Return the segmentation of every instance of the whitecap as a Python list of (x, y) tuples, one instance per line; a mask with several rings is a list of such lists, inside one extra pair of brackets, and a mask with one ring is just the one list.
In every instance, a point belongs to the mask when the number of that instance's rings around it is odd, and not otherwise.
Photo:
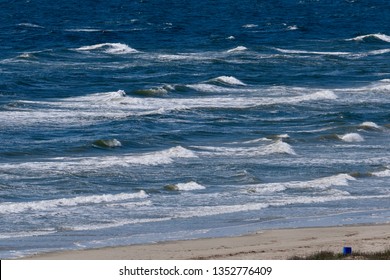
[(199, 217), (203, 217), (217, 215), (234, 213), (238, 212), (242, 212), (260, 210), (268, 207), (270, 205), (266, 203), (246, 203), (248, 204), (226, 205), (203, 206), (197, 207), (189, 207), (184, 209), (180, 212), (174, 214), (174, 218), (184, 218)]
[(198, 182), (191, 181), (190, 182), (184, 183), (180, 183), (166, 186), (165, 188), (168, 190), (180, 191), (184, 191), (201, 190), (206, 189), (206, 187), (197, 183)]
[(242, 26), (244, 28), (255, 28), (259, 26), (255, 24), (247, 24)]
[(0, 235), (0, 239), (19, 238), (23, 238), (27, 237), (36, 236), (48, 235), (52, 234), (56, 232), (54, 229), (48, 229), (46, 230), (36, 230), (23, 232), (19, 232), (1, 233)]
[(301, 97), (296, 98), (297, 100), (297, 102), (305, 101), (320, 100), (332, 100), (337, 99), (337, 96), (333, 91), (329, 90), (321, 90), (310, 94), (301, 96)]
[(288, 25), (287, 30), (293, 31), (291, 30), (298, 30), (298, 29), (297, 25), (291, 25), (293, 26), (289, 26)]
[(22, 59), (33, 59), (37, 57), (35, 56), (31, 53), (23, 53), (19, 55), (18, 54), (17, 58)]
[(230, 49), (226, 51), (227, 53), (240, 52), (248, 50), (245, 46), (238, 46), (238, 47), (231, 49)]
[(380, 126), (373, 122), (366, 121), (368, 122), (364, 122), (359, 125), (360, 128), (365, 129), (369, 129), (380, 130), (381, 128)]
[(300, 50), (296, 50), (277, 48), (273, 48), (276, 50), (282, 53), (293, 54), (308, 54), (321, 55), (325, 55), (344, 56), (348, 56), (353, 54), (349, 52), (330, 52), (314, 51)]
[(105, 102), (122, 101), (125, 96), (126, 96), (126, 92), (123, 90), (119, 90), (117, 91), (96, 93), (84, 96), (67, 98), (63, 101), (72, 101), (81, 102), (79, 101), (88, 102)]
[(296, 155), (296, 153), (292, 147), (292, 146), (287, 143), (286, 143), (281, 140), (277, 140), (276, 142), (265, 147), (264, 152), (267, 154), (283, 154)]
[(132, 48), (125, 44), (119, 43), (101, 43), (103, 44), (98, 44), (87, 46), (80, 47), (74, 50), (79, 51), (86, 51), (101, 50), (106, 53), (113, 54), (127, 54), (140, 52), (137, 50)]
[(363, 142), (364, 140), (364, 139), (360, 134), (356, 133), (348, 133), (344, 135), (338, 135), (339, 139), (346, 142)]
[(121, 201), (125, 201), (131, 199), (141, 199), (149, 197), (145, 192), (145, 191), (141, 191), (137, 193), (104, 194), (102, 195), (81, 196), (70, 198), (66, 198), (46, 200), (35, 201), (25, 202), (16, 202), (18, 203), (8, 202), (0, 203), (0, 213), (5, 214), (17, 213), (29, 211), (48, 211), (53, 210), (60, 207), (71, 207), (80, 205), (101, 204), (116, 202)]
[[(318, 189), (322, 190), (324, 189), (328, 189), (333, 186), (348, 186), (350, 181), (355, 181), (356, 179), (348, 174), (340, 174), (306, 181), (294, 181), (286, 182), (268, 183), (252, 185), (247, 187), (249, 192), (262, 194), (269, 193), (279, 192), (284, 191), (288, 189)], [(343, 193), (347, 195), (347, 192)]]
[[(230, 88), (222, 87), (220, 86), (203, 83), (198, 83), (200, 84), (186, 85), (187, 87), (195, 90), (201, 92), (209, 92), (216, 93), (221, 92), (219, 93), (226, 92), (230, 92), (233, 90)], [(194, 100), (195, 102), (197, 101), (195, 100)]]
[(386, 42), (390, 42), (390, 36), (384, 34), (378, 33), (374, 33), (376, 34), (371, 34), (363, 35), (348, 39), (345, 40), (348, 41), (364, 41), (366, 39), (373, 38)]
[(25, 27), (36, 28), (43, 28), (45, 27), (36, 24), (30, 23), (21, 23), (17, 25), (20, 26)]
[(258, 156), (262, 156), (274, 154), (283, 154), (296, 155), (296, 153), (292, 147), (292, 146), (286, 143), (281, 140), (274, 141), (274, 143), (257, 147), (226, 147), (204, 146), (195, 146), (195, 148), (200, 149), (202, 154), (209, 154), (218, 156), (251, 157)]
[(67, 29), (64, 31), (71, 32), (100, 32), (104, 31), (100, 29), (88, 28), (78, 28), (74, 29)]
[(386, 169), (386, 170), (375, 172), (372, 173), (373, 176), (380, 177), (390, 177), (390, 169)]
[(96, 147), (103, 148), (111, 148), (118, 147), (122, 146), (121, 142), (116, 139), (102, 139), (94, 141), (92, 145)]
[(210, 80), (210, 82), (215, 82), (220, 83), (226, 85), (235, 85), (243, 86), (247, 85), (238, 79), (232, 76), (220, 76), (216, 78)]
[(134, 93), (139, 95), (150, 96), (159, 96), (168, 94), (169, 92), (174, 90), (175, 88), (174, 86), (168, 85), (162, 85), (164, 86), (160, 86), (152, 88), (143, 89), (135, 90)]
[(197, 155), (193, 152), (180, 146), (154, 152), (134, 154), (124, 154), (120, 156), (81, 157), (60, 157), (48, 159), (44, 161), (40, 161), (17, 163), (8, 163), (0, 164), (0, 169), (10, 171), (23, 169), (30, 174), (36, 172), (39, 174), (46, 173), (47, 175), (52, 174), (65, 173), (63, 174), (75, 173), (75, 174), (92, 171), (92, 172), (96, 172), (96, 170), (108, 171), (111, 169), (116, 169), (119, 167), (126, 167), (134, 165), (138, 165), (153, 166), (165, 164), (171, 164), (175, 159), (186, 158), (197, 158)]

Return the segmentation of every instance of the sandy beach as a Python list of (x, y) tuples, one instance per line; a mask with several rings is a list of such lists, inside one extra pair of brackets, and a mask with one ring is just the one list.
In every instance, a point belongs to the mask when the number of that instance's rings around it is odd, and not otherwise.
[(381, 224), (377, 225), (360, 225), (333, 227), (301, 228), (291, 229), (280, 229), (259, 231), (249, 235), (234, 237), (201, 239), (141, 245), (135, 245), (73, 251), (65, 251), (48, 253), (31, 256), (25, 259), (58, 260), (150, 260), (193, 259), (272, 259), (281, 260), (290, 258), (294, 256), (303, 256), (320, 251), (325, 251), (341, 252), (344, 246), (350, 246), (355, 251), (375, 252), (390, 248), (390, 224)]

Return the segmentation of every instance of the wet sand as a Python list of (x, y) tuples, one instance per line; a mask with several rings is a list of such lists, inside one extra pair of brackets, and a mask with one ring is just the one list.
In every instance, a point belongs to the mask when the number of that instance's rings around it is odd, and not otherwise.
[(249, 235), (233, 237), (213, 238), (158, 243), (154, 244), (136, 245), (72, 251), (64, 251), (40, 254), (24, 258), (27, 259), (56, 260), (138, 260), (209, 259), (213, 260), (222, 259), (272, 259), (281, 260), (288, 259), (294, 256), (303, 256), (320, 251), (342, 252), (344, 246), (352, 247), (353, 251), (375, 252), (390, 248), (390, 223), (377, 225), (362, 225), (331, 227), (302, 228), (290, 229), (280, 229), (259, 231)]

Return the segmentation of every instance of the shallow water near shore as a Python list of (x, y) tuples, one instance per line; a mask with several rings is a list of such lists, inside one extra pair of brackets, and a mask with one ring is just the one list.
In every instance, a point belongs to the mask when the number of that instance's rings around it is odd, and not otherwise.
[(207, 237), (239, 235), (262, 229), (389, 222), (390, 214), (390, 112), (390, 29), (385, 24), (390, 7), (387, 1), (275, 1), (267, 4), (260, 1), (166, 1), (92, 1), (57, 3), (38, 1), (17, 1), (0, 6), (0, 39), (0, 258), (12, 258), (48, 251), (89, 248)]

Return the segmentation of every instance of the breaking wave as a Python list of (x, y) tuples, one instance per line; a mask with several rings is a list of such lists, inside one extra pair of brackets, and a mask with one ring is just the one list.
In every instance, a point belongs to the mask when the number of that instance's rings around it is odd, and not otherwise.
[(281, 140), (278, 140), (271, 144), (257, 147), (223, 147), (201, 146), (197, 146), (194, 148), (200, 149), (200, 153), (211, 155), (222, 156), (230, 156), (247, 157), (262, 156), (274, 154), (281, 154), (296, 155), (296, 153), (292, 147), (287, 143), (286, 143)]
[(55, 208), (65, 207), (69, 207), (81, 205), (104, 204), (128, 200), (133, 199), (141, 199), (149, 197), (144, 191), (141, 191), (137, 193), (122, 193), (113, 195), (113, 194), (96, 195), (86, 196), (80, 196), (72, 198), (63, 198), (59, 199), (45, 200), (26, 202), (19, 202), (15, 203), (9, 202), (0, 203), (0, 213), (5, 214), (17, 213), (29, 211), (33, 211), (40, 210), (38, 211), (52, 210)]
[(165, 186), (165, 189), (173, 191), (186, 191), (199, 190), (206, 189), (206, 187), (197, 183), (198, 182), (190, 181), (192, 182), (174, 184)]
[(210, 80), (210, 82), (221, 83), (219, 84), (225, 85), (239, 86), (243, 86), (247, 85), (238, 79), (232, 76), (221, 76)]
[(125, 54), (138, 53), (139, 51), (128, 46), (128, 45), (120, 43), (101, 43), (103, 44), (99, 44), (93, 45), (80, 47), (74, 50), (79, 51), (95, 51), (95, 50), (104, 52), (110, 54)]
[(369, 130), (381, 130), (381, 127), (375, 123), (373, 122), (364, 122), (358, 126), (360, 127), (358, 128)]
[(184, 158), (197, 158), (197, 155), (193, 152), (180, 146), (177, 146), (172, 148), (160, 151), (140, 154), (126, 154), (119, 156), (82, 157), (61, 157), (48, 159), (44, 161), (40, 161), (17, 163), (10, 163), (0, 164), (0, 170), (7, 170), (9, 171), (22, 169), (26, 172), (36, 172), (40, 174), (43, 172), (46, 174), (54, 174), (63, 173), (67, 174), (72, 173), (79, 173), (100, 170), (109, 170), (113, 168), (130, 166), (135, 165), (140, 165), (153, 166), (173, 163), (175, 159)]
[(363, 35), (348, 39), (345, 40), (350, 41), (366, 41), (368, 39), (373, 39), (380, 40), (386, 42), (390, 42), (390, 36), (384, 34), (378, 33), (374, 34), (371, 34)]
[(102, 148), (111, 148), (118, 147), (122, 146), (121, 142), (116, 139), (102, 139), (94, 141), (92, 145), (95, 147)]
[(230, 53), (240, 52), (248, 50), (245, 46), (238, 46), (238, 47), (231, 49), (230, 49), (225, 52)]
[(363, 142), (364, 140), (364, 139), (360, 134), (356, 133), (347, 133), (347, 134), (339, 136), (338, 136), (340, 140), (344, 141), (345, 142)]
[[(327, 189), (333, 186), (348, 186), (348, 182), (356, 180), (356, 179), (348, 174), (340, 174), (336, 175), (307, 181), (298, 181), (271, 183), (259, 184), (248, 187), (248, 191), (251, 193), (265, 194), (266, 193), (282, 192), (288, 189), (317, 189), (321, 190)], [(345, 195), (348, 195), (348, 192), (341, 192)]]

